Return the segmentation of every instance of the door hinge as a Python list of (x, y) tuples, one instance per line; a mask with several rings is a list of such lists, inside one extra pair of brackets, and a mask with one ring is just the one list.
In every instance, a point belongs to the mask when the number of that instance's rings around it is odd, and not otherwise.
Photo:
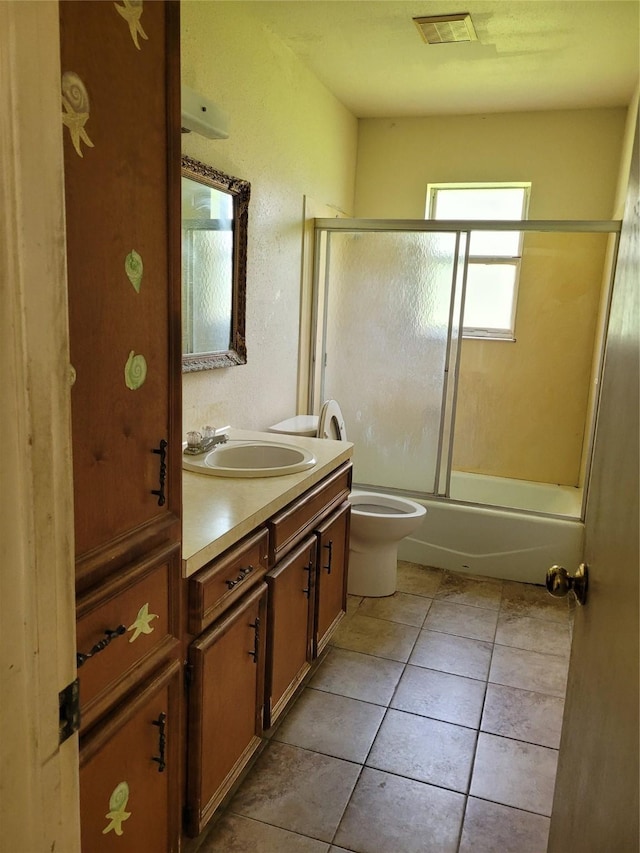
[(79, 679), (77, 678), (59, 693), (59, 744), (61, 744), (80, 728), (80, 710), (79, 687)]

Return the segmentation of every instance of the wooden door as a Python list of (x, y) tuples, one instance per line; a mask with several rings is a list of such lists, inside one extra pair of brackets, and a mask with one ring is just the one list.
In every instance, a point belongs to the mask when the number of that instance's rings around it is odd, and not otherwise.
[(173, 2), (134, 4), (61, 0), (60, 11), (62, 117), (64, 144), (70, 343), (70, 356), (73, 369), (72, 414), (76, 560), (78, 587), (83, 589), (167, 539), (180, 539), (180, 301), (179, 191), (180, 169), (179, 54), (178, 4)]
[(175, 661), (168, 665), (131, 697), (130, 701), (101, 727), (97, 727), (82, 745), (80, 759), (82, 849), (88, 853), (141, 853), (145, 851), (178, 851), (180, 804), (179, 774), (177, 769), (181, 756), (181, 743), (178, 706), (180, 699), (179, 662)]
[(187, 830), (191, 836), (198, 836), (226, 793), (261, 742), (264, 686), (266, 585), (261, 583), (215, 623), (212, 627), (191, 644), (189, 651), (190, 688), (189, 695), (188, 774)]
[(268, 603), (266, 693), (265, 710), (265, 726), (270, 728), (305, 675), (309, 671), (312, 659), (312, 630), (316, 561), (316, 539), (310, 535), (295, 549), (278, 563), (266, 577), (269, 590)]
[(346, 611), (347, 581), (349, 546), (350, 503), (346, 502), (317, 528), (318, 544), (318, 556), (316, 594), (316, 609), (314, 633), (314, 658), (322, 651), (338, 622)]
[(632, 172), (619, 250), (607, 344), (586, 525), (585, 559), (589, 568), (589, 587), (587, 605), (577, 608), (549, 845), (550, 853), (604, 853), (637, 853), (639, 846), (638, 815), (638, 661), (639, 542), (639, 401), (640, 305), (638, 277), (640, 266), (640, 215), (638, 131), (636, 127)]

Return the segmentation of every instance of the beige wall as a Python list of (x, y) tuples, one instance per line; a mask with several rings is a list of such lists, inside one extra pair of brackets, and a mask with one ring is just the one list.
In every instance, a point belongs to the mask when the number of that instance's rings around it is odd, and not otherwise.
[[(523, 263), (515, 342), (463, 341), (454, 454), (454, 467), (491, 474), (572, 485), (578, 484), (589, 393), (592, 384), (591, 369), (603, 267), (603, 238), (567, 237), (562, 245), (580, 247), (575, 262), (564, 250), (552, 262), (546, 237), (529, 237), (529, 252)], [(356, 182), (356, 216), (366, 218), (423, 218), (427, 183), (465, 181), (531, 181), (530, 219), (609, 219), (613, 214), (627, 110), (615, 109), (402, 119), (369, 119), (361, 121)]]
[(295, 413), (296, 405), (301, 258), (303, 227), (303, 196), (352, 214), (357, 136), (357, 121), (280, 42), (250, 17), (239, 2), (181, 2), (182, 34), (182, 77), (185, 84), (213, 100), (230, 118), (230, 135), (228, 140), (210, 140), (194, 134), (183, 135), (183, 153), (252, 183), (249, 224), (247, 291), (247, 365), (186, 375), (183, 384), (184, 431), (209, 423), (259, 429)]

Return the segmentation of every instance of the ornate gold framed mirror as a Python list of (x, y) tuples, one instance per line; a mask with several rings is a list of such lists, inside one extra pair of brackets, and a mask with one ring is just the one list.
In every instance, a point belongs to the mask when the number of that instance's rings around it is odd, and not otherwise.
[(223, 173), (190, 157), (182, 157), (182, 338), (183, 372), (195, 371), (244, 364), (247, 359), (245, 333), (246, 295), (247, 232), (250, 191), (250, 182)]

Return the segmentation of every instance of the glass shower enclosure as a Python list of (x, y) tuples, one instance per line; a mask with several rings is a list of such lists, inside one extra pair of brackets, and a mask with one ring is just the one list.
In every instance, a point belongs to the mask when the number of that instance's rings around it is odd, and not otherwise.
[[(309, 410), (317, 412), (324, 399), (337, 399), (344, 414), (348, 437), (354, 444), (354, 481), (362, 487), (416, 497), (429, 496), (576, 517), (582, 516), (588, 473), (608, 305), (619, 227), (618, 222), (460, 222), (318, 219), (316, 223), (313, 317), (314, 336), (309, 379)], [(480, 340), (463, 336), (465, 289), (471, 231), (524, 231), (515, 340)], [(555, 490), (550, 504), (541, 499), (543, 488)]]

